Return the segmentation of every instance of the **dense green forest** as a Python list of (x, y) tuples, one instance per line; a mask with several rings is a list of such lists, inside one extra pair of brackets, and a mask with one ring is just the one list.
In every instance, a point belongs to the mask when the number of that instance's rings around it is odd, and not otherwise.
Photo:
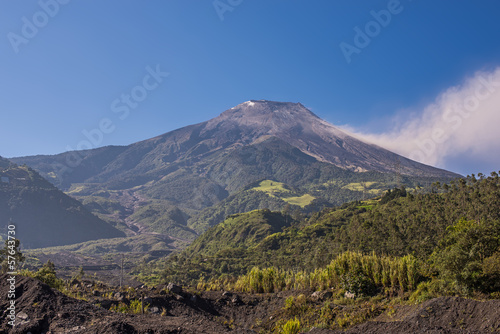
[(500, 273), (500, 177), (494, 171), (488, 178), (481, 174), (476, 177), (474, 175), (445, 184), (434, 183), (430, 192), (424, 193), (418, 189), (411, 191), (401, 188), (396, 188), (373, 200), (352, 202), (335, 208), (325, 209), (305, 217), (300, 211), (288, 211), (274, 212), (264, 209), (229, 216), (224, 222), (211, 228), (183, 251), (157, 263), (152, 269), (140, 268), (141, 277), (192, 284), (200, 282), (236, 282), (237, 276), (241, 279), (255, 267), (307, 274), (328, 266), (346, 252), (398, 259), (408, 256), (417, 261), (419, 282), (426, 282), (432, 279), (448, 282), (447, 288), (468, 293), (472, 291), (494, 292), (499, 290)]

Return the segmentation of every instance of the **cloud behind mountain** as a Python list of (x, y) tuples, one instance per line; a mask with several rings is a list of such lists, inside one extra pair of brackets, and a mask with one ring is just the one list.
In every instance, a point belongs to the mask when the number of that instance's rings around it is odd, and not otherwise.
[[(423, 163), (464, 173), (489, 172), (500, 169), (500, 66), (491, 71), (478, 71), (471, 77), (467, 78), (460, 84), (449, 88), (438, 95), (434, 102), (426, 106), (420, 111), (406, 116), (396, 113), (390, 122), (395, 125), (393, 129), (383, 133), (376, 133), (347, 126), (342, 127), (361, 139), (373, 143), (409, 158)], [(477, 170), (485, 166), (489, 166), (490, 170)]]

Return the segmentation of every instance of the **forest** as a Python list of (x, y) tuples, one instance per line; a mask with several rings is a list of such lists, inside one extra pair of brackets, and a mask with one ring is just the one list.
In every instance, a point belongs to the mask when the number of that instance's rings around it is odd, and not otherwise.
[[(304, 288), (321, 289), (333, 284), (341, 288), (350, 275), (367, 284), (366, 288), (357, 288), (361, 291), (381, 292), (384, 287), (405, 290), (425, 290), (425, 298), (449, 294), (470, 295), (475, 293), (498, 294), (500, 286), (500, 181), (498, 173), (494, 172), (490, 176), (474, 175), (445, 184), (433, 183), (431, 192), (408, 191), (403, 187), (390, 190), (380, 197), (365, 201), (356, 201), (305, 216), (299, 211), (289, 212), (286, 208), (279, 213), (264, 209), (228, 216), (224, 222), (211, 228), (183, 251), (158, 262), (152, 267), (141, 267), (137, 272), (139, 277), (153, 281), (176, 281), (209, 289), (222, 288), (259, 292), (270, 292), (286, 289)], [(267, 281), (267, 287), (260, 286), (255, 280)], [(385, 284), (381, 279), (385, 274), (388, 280)], [(340, 266), (338, 261), (352, 264)]]

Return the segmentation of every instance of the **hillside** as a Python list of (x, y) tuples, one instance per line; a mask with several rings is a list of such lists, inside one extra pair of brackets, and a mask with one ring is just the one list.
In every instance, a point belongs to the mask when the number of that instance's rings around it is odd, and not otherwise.
[[(211, 120), (172, 131), (156, 137), (126, 146), (112, 146), (84, 151), (67, 152), (52, 156), (13, 157), (14, 162), (28, 165), (54, 184), (85, 204), (86, 208), (102, 219), (131, 235), (138, 233), (154, 232), (191, 240), (208, 228), (222, 221), (227, 215), (255, 209), (268, 208), (279, 209), (288, 204), (308, 211), (380, 194), (384, 190), (399, 184), (412, 188), (427, 185), (435, 181), (445, 181), (456, 178), (457, 174), (417, 163), (376, 146), (361, 141), (319, 118), (301, 104), (259, 100), (246, 102), (225, 111)], [(250, 195), (247, 191), (250, 185), (265, 180), (283, 183), (295, 192), (289, 201), (266, 194)]]
[(5, 239), (8, 223), (12, 222), (16, 227), (16, 237), (20, 239), (24, 248), (34, 248), (69, 244), (96, 239), (101, 239), (124, 236), (124, 234), (107, 223), (101, 220), (92, 214), (79, 202), (63, 193), (29, 167), (16, 165), (0, 157), (0, 212), (1, 234)]
[[(348, 333), (417, 333), (421, 332), (478, 333), (499, 330), (500, 262), (500, 176), (493, 172), (490, 177), (472, 176), (443, 185), (434, 183), (432, 193), (407, 192), (404, 188), (393, 189), (375, 200), (353, 202), (304, 217), (300, 213), (259, 210), (230, 216), (222, 223), (212, 227), (183, 251), (156, 262), (156, 269), (149, 263), (137, 269), (138, 276), (148, 282), (148, 286), (122, 287), (106, 285), (96, 281), (94, 274), (72, 279), (70, 286), (59, 281), (58, 287), (66, 296), (31, 278), (18, 276), (17, 308), (23, 319), (18, 332), (29, 330), (54, 330), (78, 333), (132, 333), (144, 331), (200, 333), (287, 333), (286, 329), (295, 328), (292, 333), (308, 332), (321, 334)], [(54, 252), (74, 248), (78, 252), (139, 251), (136, 242), (115, 239), (108, 243), (96, 242), (54, 248)], [(263, 181), (252, 186), (253, 192), (270, 192), (277, 196), (291, 192), (286, 185)], [(25, 272), (21, 274), (57, 283), (47, 272), (47, 265), (37, 272)], [(148, 270), (157, 271), (156, 283), (145, 275)], [(171, 241), (156, 238), (162, 249)], [(167, 285), (167, 282), (182, 282), (183, 286)], [(142, 295), (145, 306), (143, 315), (140, 308)], [(9, 289), (5, 279), (0, 290)]]
[(326, 209), (321, 212), (311, 214), (309, 218), (290, 212), (271, 212), (267, 210), (254, 211), (228, 217), (224, 222), (211, 228), (180, 253), (158, 263), (156, 272), (159, 278), (187, 283), (196, 282), (200, 277), (217, 278), (222, 275), (238, 276), (246, 273), (253, 267), (276, 267), (287, 270), (304, 270), (309, 271), (326, 266), (339, 254), (346, 251), (404, 256), (411, 253), (421, 261), (427, 260), (443, 241), (452, 226), (458, 224), (461, 220), (481, 222), (478, 227), (494, 235), (496, 239), (488, 241), (493, 249), (491, 256), (499, 245), (498, 237), (500, 230), (500, 179), (495, 172), (489, 177), (482, 176), (478, 179), (473, 176), (453, 182), (448, 185), (435, 184), (433, 193), (420, 193), (397, 189), (386, 193), (381, 199), (362, 202), (352, 202), (333, 209)]

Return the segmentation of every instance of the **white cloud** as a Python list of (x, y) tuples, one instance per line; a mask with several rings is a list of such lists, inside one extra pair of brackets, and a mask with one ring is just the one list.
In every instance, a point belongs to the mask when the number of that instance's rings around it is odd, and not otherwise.
[(448, 166), (458, 158), (466, 160), (476, 159), (498, 167), (494, 170), (500, 170), (500, 67), (490, 72), (478, 72), (472, 77), (467, 79), (460, 85), (450, 88), (439, 95), (434, 102), (402, 123), (391, 131), (383, 134), (376, 134), (364, 133), (351, 128), (345, 127), (349, 132), (360, 138), (412, 159), (423, 163), (453, 170), (457, 170), (456, 166)]

